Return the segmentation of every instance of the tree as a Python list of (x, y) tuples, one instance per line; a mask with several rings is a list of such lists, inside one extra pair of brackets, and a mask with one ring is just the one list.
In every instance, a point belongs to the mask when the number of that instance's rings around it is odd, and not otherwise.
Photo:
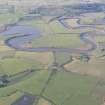
[(90, 59), (89, 55), (87, 54), (81, 54), (80, 59), (81, 61), (88, 62)]

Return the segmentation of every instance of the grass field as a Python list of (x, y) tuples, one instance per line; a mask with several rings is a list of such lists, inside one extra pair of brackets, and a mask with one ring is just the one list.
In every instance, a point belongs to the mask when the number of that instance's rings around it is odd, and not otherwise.
[(39, 100), (39, 101), (37, 105), (53, 105), (53, 104), (42, 98), (40, 99)]
[(14, 23), (18, 21), (21, 16), (22, 18), (22, 12), (18, 11), (15, 13), (8, 13), (0, 14), (0, 24), (2, 25), (5, 24), (3, 25), (7, 24)]
[(86, 75), (91, 75), (96, 76), (102, 78), (104, 78), (105, 73), (104, 68), (104, 60), (96, 58), (91, 58), (91, 60), (89, 62), (79, 61), (78, 60), (73, 63), (65, 65), (65, 68), (69, 71), (79, 74)]
[(84, 16), (81, 20), (82, 25), (83, 23), (86, 24), (90, 24), (99, 23), (103, 18), (104, 20), (105, 14), (102, 12), (98, 12), (100, 13), (87, 13), (84, 15), (82, 16)]
[(16, 92), (16, 93), (10, 96), (5, 97), (1, 98), (0, 99), (0, 105), (10, 105), (11, 104), (16, 100), (23, 95), (21, 92)]
[(41, 37), (38, 39), (33, 40), (31, 44), (33, 47), (59, 47), (63, 48), (61, 47), (65, 48), (63, 47), (69, 48), (71, 45), (71, 48), (82, 47), (86, 47), (83, 42), (82, 43), (78, 37), (79, 37), (79, 34), (74, 34), (64, 35), (66, 34), (59, 35), (55, 35), (51, 34), (53, 35), (45, 35), (42, 37)]
[(0, 66), (1, 70), (0, 72), (4, 74), (12, 75), (20, 72), (25, 71), (29, 69), (41, 69), (41, 63), (35, 61), (23, 59), (15, 58), (7, 58), (9, 59), (5, 59), (0, 62)]
[(45, 96), (57, 103), (57, 105), (67, 105), (71, 104), (76, 105), (76, 104), (81, 105), (99, 105), (101, 100), (100, 99), (98, 96), (95, 96), (91, 93), (95, 93), (93, 92), (95, 85), (96, 87), (96, 84), (98, 80), (95, 78), (88, 76), (74, 75), (76, 74), (65, 72), (66, 71), (61, 71), (55, 75), (52, 79), (48, 85), (44, 94), (44, 96)]
[(17, 90), (18, 90), (29, 93), (35, 95), (39, 95), (42, 89), (45, 84), (45, 83), (48, 78), (51, 71), (45, 70), (41, 70), (43, 71), (37, 71), (31, 75), (26, 77), (24, 80), (14, 85), (13, 85), (3, 88), (0, 89), (0, 94), (1, 92), (0, 97), (5, 96)]

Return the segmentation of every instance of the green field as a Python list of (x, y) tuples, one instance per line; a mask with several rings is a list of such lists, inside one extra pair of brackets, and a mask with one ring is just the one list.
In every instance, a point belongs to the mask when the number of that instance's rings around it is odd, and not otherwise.
[(40, 38), (35, 40), (33, 40), (31, 45), (34, 47), (59, 47), (63, 48), (61, 47), (65, 48), (65, 47), (69, 48), (69, 46), (73, 47), (73, 48), (77, 47), (81, 47), (85, 46), (84, 43), (82, 43), (78, 37), (79, 37), (78, 33), (77, 35), (75, 34), (71, 34), (67, 35), (63, 34), (65, 35), (61, 34), (63, 35), (55, 35), (51, 34), (53, 35), (44, 35)]

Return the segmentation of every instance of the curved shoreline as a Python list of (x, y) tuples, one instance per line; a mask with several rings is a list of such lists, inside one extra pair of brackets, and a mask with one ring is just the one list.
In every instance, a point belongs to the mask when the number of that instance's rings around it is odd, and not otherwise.
[[(90, 27), (91, 28), (96, 28), (97, 25), (104, 25), (102, 24), (84, 24), (82, 23), (81, 25), (81, 18), (79, 17), (65, 17), (61, 16), (63, 17), (58, 18), (58, 21), (66, 28), (71, 29), (69, 28), (75, 29), (86, 28)], [(68, 25), (66, 21), (64, 21), (68, 19), (77, 19), (76, 23), (79, 25), (75, 27), (70, 27), (70, 25)], [(105, 23), (104, 18), (103, 21), (102, 19), (103, 23)], [(53, 19), (53, 21), (54, 21), (54, 20)]]
[[(92, 51), (97, 48), (97, 45), (92, 41), (88, 38), (86, 37), (88, 36), (90, 37), (91, 35), (92, 37), (91, 32), (84, 32), (80, 34), (80, 40), (84, 42), (86, 44), (90, 46), (85, 49), (77, 48), (63, 48), (57, 47), (59, 48), (55, 47), (57, 48), (53, 47), (44, 47), (32, 48), (28, 48), (22, 47), (22, 43), (26, 43), (33, 39), (34, 36), (36, 38), (41, 35), (33, 34), (30, 30), (32, 29), (29, 29), (29, 33), (24, 33), (26, 34), (21, 33), (19, 33), (23, 35), (19, 36), (14, 36), (9, 38), (5, 40), (5, 44), (8, 46), (20, 51), (36, 52), (47, 52), (51, 51), (62, 52), (79, 53), (87, 53)], [(72, 28), (67, 24), (65, 24), (65, 20), (68, 19), (75, 19), (73, 18), (77, 19), (77, 22), (78, 26), (73, 28), (74, 29), (81, 28), (85, 28), (90, 27), (95, 28), (95, 27), (94, 23), (93, 25), (82, 25), (80, 24), (81, 18), (73, 17), (75, 18), (71, 17), (67, 17), (63, 16), (59, 18), (56, 19), (64, 26), (62, 27), (64, 27), (68, 29)], [(5, 32), (4, 30), (4, 33), (8, 31), (7, 29)], [(25, 26), (20, 26), (23, 27), (27, 27)], [(21, 40), (24, 39), (26, 40)], [(16, 27), (15, 25), (14, 27)], [(12, 32), (11, 34), (13, 34)], [(94, 35), (95, 37), (95, 34)]]
[(83, 49), (78, 48), (74, 49), (76, 48), (59, 48), (49, 47), (45, 47), (31, 48), (25, 48), (20, 46), (16, 46), (12, 44), (11, 43), (12, 40), (16, 41), (15, 40), (15, 39), (23, 37), (22, 38), (29, 36), (30, 35), (25, 35), (12, 37), (6, 40), (5, 41), (6, 45), (8, 45), (8, 46), (21, 51), (36, 52), (48, 52), (52, 51), (61, 52), (67, 52), (74, 53), (72, 52), (79, 53), (85, 53), (89, 52), (93, 50), (97, 47), (94, 43), (87, 38), (84, 37), (86, 36), (90, 36), (86, 34), (88, 33), (82, 33), (80, 36), (80, 38), (83, 42), (89, 44), (87, 45), (91, 45), (91, 47), (87, 49), (81, 50)]

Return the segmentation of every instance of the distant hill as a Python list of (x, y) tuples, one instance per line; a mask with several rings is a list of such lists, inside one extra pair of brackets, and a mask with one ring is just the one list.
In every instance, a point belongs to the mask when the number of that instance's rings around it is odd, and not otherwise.
[(47, 4), (52, 5), (50, 4), (55, 5), (69, 4), (69, 5), (73, 4), (86, 3), (104, 3), (105, 1), (105, 0), (0, 0), (0, 4), (4, 4), (9, 3), (7, 4), (21, 5), (49, 5)]

